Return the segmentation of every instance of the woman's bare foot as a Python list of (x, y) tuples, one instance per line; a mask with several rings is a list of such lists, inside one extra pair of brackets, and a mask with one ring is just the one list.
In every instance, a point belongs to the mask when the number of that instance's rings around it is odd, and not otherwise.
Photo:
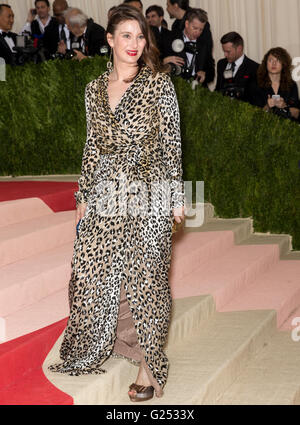
[[(146, 387), (149, 386), (151, 386), (151, 383), (145, 370), (143, 366), (141, 365), (139, 369), (138, 375), (136, 381), (134, 382), (138, 385), (142, 385)], [(136, 395), (136, 391), (132, 389), (128, 391), (128, 393), (129, 395), (134, 397)]]

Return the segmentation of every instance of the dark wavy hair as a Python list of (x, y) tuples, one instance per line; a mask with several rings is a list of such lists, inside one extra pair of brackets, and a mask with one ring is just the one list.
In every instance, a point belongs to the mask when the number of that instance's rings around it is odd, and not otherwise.
[(290, 89), (293, 84), (292, 75), (292, 61), (291, 57), (288, 52), (284, 49), (280, 47), (276, 47), (271, 49), (266, 53), (260, 66), (259, 67), (257, 75), (258, 83), (259, 86), (265, 88), (270, 87), (272, 83), (271, 82), (267, 68), (267, 62), (270, 55), (271, 55), (278, 59), (282, 65), (280, 84), (282, 90), (287, 91)]
[[(156, 46), (154, 38), (150, 27), (146, 19), (142, 13), (138, 9), (122, 4), (112, 11), (109, 19), (106, 32), (113, 35), (118, 25), (123, 22), (129, 20), (136, 20), (139, 24), (146, 41), (146, 44), (143, 53), (138, 61), (138, 73), (144, 65), (148, 65), (151, 69), (154, 75), (158, 72), (167, 72), (168, 68), (162, 65), (159, 55), (159, 51)], [(134, 80), (135, 76), (131, 79), (127, 82)]]

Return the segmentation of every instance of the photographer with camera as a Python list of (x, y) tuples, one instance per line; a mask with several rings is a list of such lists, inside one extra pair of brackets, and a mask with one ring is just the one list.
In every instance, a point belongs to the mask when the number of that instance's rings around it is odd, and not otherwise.
[(26, 23), (20, 33), (21, 34), (24, 32), (32, 34), (32, 37), (40, 39), (44, 33), (45, 29), (50, 23), (54, 18), (50, 16), (50, 5), (49, 0), (35, 0), (34, 4), (35, 8), (29, 10)]
[(241, 36), (235, 32), (231, 32), (221, 37), (221, 43), (225, 58), (218, 61), (217, 66), (217, 82), (215, 90), (220, 92), (224, 95), (251, 103), (253, 103), (253, 93), (257, 86), (257, 72), (259, 64), (248, 58), (244, 53), (244, 42)]
[(0, 58), (3, 58), (7, 64), (13, 65), (17, 65), (17, 61), (18, 57), (17, 52), (13, 49), (15, 49), (16, 41), (17, 34), (12, 32), (11, 32), (14, 22), (14, 14), (12, 10), (10, 5), (4, 4), (0, 4)]
[(269, 49), (265, 56), (258, 70), (258, 87), (254, 99), (254, 104), (264, 109), (284, 118), (288, 118), (295, 121), (299, 120), (300, 110), (300, 106), (297, 83), (292, 79), (292, 60), (288, 52), (284, 49), (280, 47)]
[[(172, 25), (171, 30), (173, 34), (182, 33), (185, 27), (186, 16), (188, 12), (191, 8), (189, 5), (189, 0), (167, 0), (167, 10), (171, 19), (176, 18)], [(213, 41), (211, 32), (210, 27), (210, 23), (207, 21), (201, 34), (198, 40), (207, 44), (210, 53), (212, 56), (213, 46)], [(207, 15), (207, 12), (202, 9), (197, 9), (201, 11)]]
[(47, 52), (47, 59), (63, 58), (67, 58), (71, 51), (71, 46), (73, 41), (75, 37), (69, 30), (66, 24), (64, 16), (64, 12), (68, 9), (68, 4), (66, 0), (54, 0), (53, 5), (53, 14), (55, 19), (49, 23), (45, 30), (44, 35), (43, 43), (45, 48)]
[(106, 40), (104, 27), (94, 23), (93, 19), (89, 19), (79, 8), (69, 8), (64, 14), (65, 20), (68, 27), (71, 32), (76, 38), (72, 44), (72, 51), (74, 54), (74, 59), (81, 61), (87, 57), (91, 57), (96, 55), (107, 54), (109, 49)]
[(195, 79), (205, 86), (214, 79), (215, 71), (215, 65), (210, 46), (205, 40), (201, 39), (201, 35), (208, 21), (207, 14), (201, 9), (191, 9), (191, 7), (185, 15), (185, 22), (183, 31), (177, 33), (172, 32), (172, 41), (169, 45), (167, 51), (163, 60), (164, 64), (170, 64), (175, 75), (179, 75), (186, 80)]

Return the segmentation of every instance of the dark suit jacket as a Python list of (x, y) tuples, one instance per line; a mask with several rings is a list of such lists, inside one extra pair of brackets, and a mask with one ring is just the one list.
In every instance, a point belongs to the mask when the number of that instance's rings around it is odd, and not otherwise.
[(162, 60), (165, 56), (168, 56), (169, 46), (172, 42), (172, 35), (171, 31), (164, 27), (161, 27), (161, 31), (160, 32), (158, 27), (150, 26), (156, 42), (156, 44), (160, 52), (160, 56)]
[[(9, 47), (4, 38), (1, 34), (0, 36), (0, 57), (4, 59), (7, 65), (8, 64), (12, 65), (16, 64), (16, 59), (17, 55), (12, 53), (12, 52)], [(16, 40), (17, 34), (11, 32), (14, 43), (16, 44)]]
[[(60, 40), (59, 35), (59, 24), (58, 22), (54, 17), (49, 24), (45, 29), (43, 40), (43, 44), (45, 49), (47, 53), (47, 57), (50, 58), (50, 55), (55, 54), (57, 51), (57, 47)], [(71, 43), (72, 43), (74, 39), (74, 35), (70, 32), (70, 37)]]
[[(257, 86), (257, 72), (259, 64), (254, 61), (250, 59), (245, 55), (244, 60), (237, 72), (235, 76), (232, 80), (232, 82), (240, 87), (245, 87), (245, 95), (243, 100), (252, 103), (254, 102), (253, 96)], [(215, 90), (218, 91), (222, 90), (226, 86), (226, 81), (223, 75), (228, 63), (227, 59), (224, 58), (218, 61), (217, 66), (217, 82)]]
[[(43, 46), (44, 34), (41, 32), (39, 24), (37, 20), (33, 20), (31, 24), (31, 36), (33, 40), (38, 39), (38, 42), (37, 47), (39, 47), (39, 48)], [(50, 25), (54, 25), (55, 18), (51, 17), (49, 23), (45, 29)], [(47, 54), (46, 55), (47, 57)]]
[[(38, 21), (36, 19), (32, 21), (31, 26), (31, 31), (33, 38), (35, 35), (40, 36), (42, 35)], [(55, 20), (54, 16), (53, 18), (52, 16), (51, 18), (48, 25), (53, 25), (53, 22), (51, 22)]]
[(88, 22), (86, 31), (85, 36), (85, 50), (84, 54), (87, 56), (91, 56), (100, 55), (100, 48), (105, 45), (106, 47), (108, 44), (106, 38), (106, 33), (104, 28), (100, 25), (96, 23), (94, 23), (93, 19), (89, 19)]

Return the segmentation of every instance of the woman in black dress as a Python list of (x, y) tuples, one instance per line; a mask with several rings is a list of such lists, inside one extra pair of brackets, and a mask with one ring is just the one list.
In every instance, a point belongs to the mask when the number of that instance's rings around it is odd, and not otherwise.
[(288, 52), (284, 49), (280, 47), (276, 47), (269, 50), (266, 54), (258, 70), (258, 87), (255, 96), (255, 105), (261, 107), (267, 111), (271, 111), (276, 114), (289, 119), (295, 120), (299, 120), (300, 105), (297, 85), (292, 78), (292, 60)]

